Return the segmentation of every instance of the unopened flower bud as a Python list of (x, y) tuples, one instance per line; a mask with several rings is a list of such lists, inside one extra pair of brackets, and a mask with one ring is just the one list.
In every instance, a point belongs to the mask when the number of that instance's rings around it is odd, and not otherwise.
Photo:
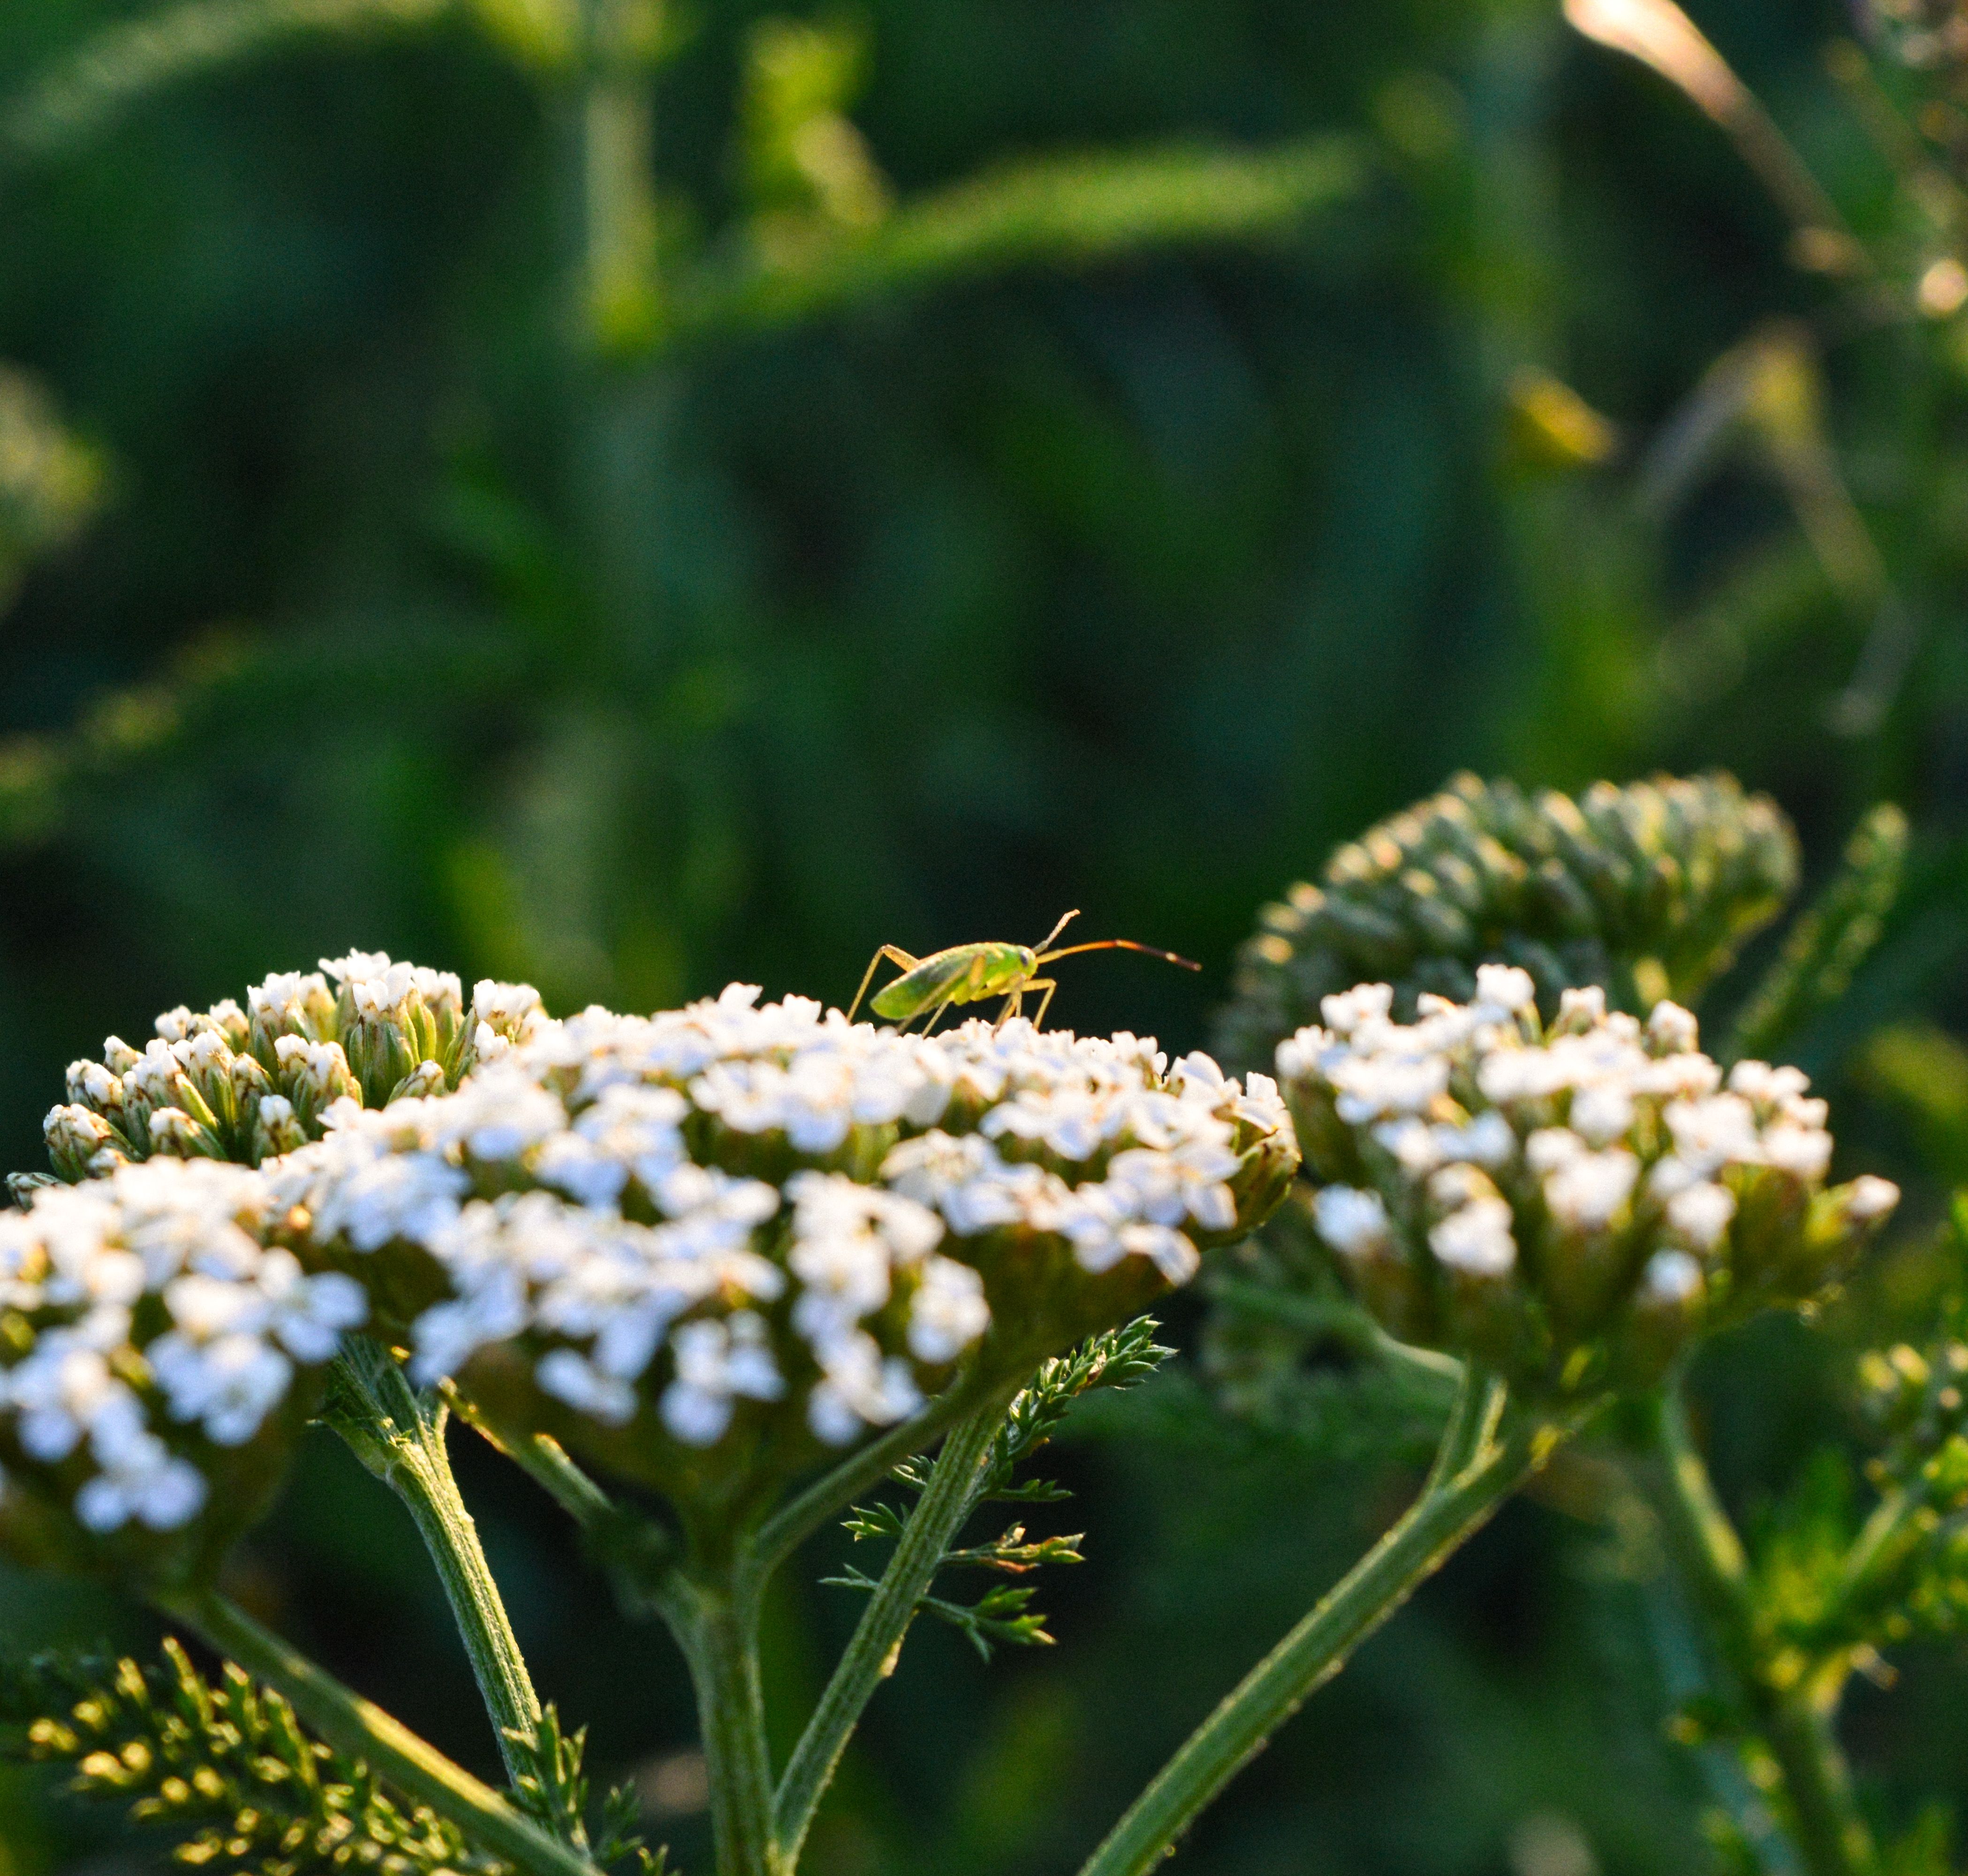
[(186, 1158), (198, 1156), (222, 1158), (225, 1155), (209, 1127), (183, 1110), (173, 1108), (156, 1109), (149, 1117), (147, 1125), (150, 1146), (153, 1153)]
[(228, 997), (212, 1005), (206, 1014), (206, 1020), (235, 1053), (244, 1050), (250, 1045), (251, 1022), (237, 1001)]
[(444, 1092), (446, 1079), (441, 1062), (428, 1059), (417, 1064), (395, 1085), (390, 1092), (389, 1100), (424, 1098)]
[(1432, 1341), (1439, 1335), (1431, 1295), (1421, 1272), (1397, 1237), (1383, 1199), (1377, 1192), (1335, 1185), (1321, 1188), (1314, 1198), (1313, 1215), (1320, 1237), (1338, 1255), (1353, 1289), (1397, 1339), (1412, 1342)]
[(75, 1180), (89, 1177), (90, 1165), (98, 1153), (115, 1146), (118, 1137), (109, 1123), (92, 1109), (76, 1103), (52, 1108), (44, 1121), (44, 1134), (55, 1171), (63, 1179)]
[(1678, 1354), (1701, 1327), (1707, 1299), (1707, 1281), (1703, 1266), (1696, 1257), (1685, 1250), (1667, 1249), (1655, 1252), (1643, 1267), (1624, 1320), (1614, 1332), (1611, 1363), (1612, 1377), (1621, 1386), (1639, 1388), (1652, 1386), (1667, 1372)]
[(101, 1115), (113, 1119), (121, 1114), (124, 1107), (124, 1092), (121, 1079), (105, 1065), (83, 1059), (70, 1063), (66, 1073), (66, 1089), (70, 1102), (87, 1106)]
[(274, 1092), (273, 1079), (264, 1066), (251, 1054), (235, 1054), (230, 1069), (233, 1102), (237, 1111), (243, 1114), (252, 1112), (256, 1101)]
[(300, 1037), (282, 1037), (275, 1045), (280, 1088), (304, 1122), (345, 1095), (359, 1100), (361, 1091), (339, 1043), (311, 1041)]
[(308, 1136), (296, 1115), (292, 1103), (283, 1096), (269, 1094), (257, 1098), (252, 1154), (255, 1163), (295, 1150), (306, 1143)]
[(118, 1037), (112, 1035), (105, 1039), (103, 1047), (104, 1063), (112, 1072), (120, 1076), (127, 1075), (142, 1058), (141, 1053)]

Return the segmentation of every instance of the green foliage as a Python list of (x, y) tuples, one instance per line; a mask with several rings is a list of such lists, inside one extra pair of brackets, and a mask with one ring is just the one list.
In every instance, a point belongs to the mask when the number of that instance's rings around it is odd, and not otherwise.
[(1866, 1040), (1857, 1066), (1862, 1082), (1911, 1121), (1922, 1156), (1940, 1180), (1957, 1185), (1968, 1183), (1968, 1050), (1957, 1039), (1932, 1024), (1899, 1024), (1882, 1028)]
[(603, 1800), (599, 1836), (591, 1836), (587, 1824), (591, 1784), (582, 1771), (587, 1735), (584, 1727), (571, 1735), (563, 1732), (556, 1707), (549, 1703), (532, 1733), (509, 1729), (508, 1737), (523, 1748), (533, 1769), (519, 1775), (511, 1793), (519, 1807), (605, 1870), (623, 1862), (633, 1863), (634, 1876), (666, 1876), (667, 1850), (650, 1851), (636, 1829), (637, 1808), (633, 1793), (624, 1787), (612, 1787)]
[(44, 388), (19, 370), (0, 364), (0, 614), (5, 614), (28, 562), (74, 538), (99, 507), (104, 495), (105, 466), (99, 454), (78, 440), (61, 425)]
[(312, 34), (338, 34), (427, 24), (451, 8), (454, 0), (189, 0), (105, 28), (81, 52), (47, 75), (0, 115), (0, 156), (50, 154), (99, 131), (125, 108), (165, 87), (231, 64), (291, 37)]
[[(1147, 1315), (1092, 1337), (1065, 1355), (1047, 1360), (1014, 1401), (986, 1455), (964, 1517), (986, 1502), (1051, 1503), (1071, 1496), (1053, 1480), (1018, 1479), (1016, 1473), (1057, 1432), (1076, 1400), (1096, 1390), (1126, 1391), (1147, 1381), (1175, 1351), (1155, 1342), (1159, 1323)], [(986, 1661), (997, 1645), (1050, 1645), (1044, 1615), (1029, 1608), (1034, 1587), (1009, 1583), (993, 1588), (970, 1604), (925, 1593), (918, 1606), (959, 1630)], [(947, 1548), (937, 1570), (971, 1567), (1019, 1577), (1044, 1565), (1081, 1563), (1081, 1534), (1029, 1540), (1024, 1525), (1015, 1523), (983, 1544)], [(856, 1539), (900, 1538), (908, 1515), (885, 1503), (855, 1507), (843, 1527)], [(918, 1494), (928, 1486), (932, 1462), (914, 1458), (894, 1469), (895, 1480)], [(821, 1580), (830, 1585), (872, 1592), (878, 1580), (851, 1566), (843, 1574)]]
[(1901, 886), (1909, 833), (1905, 816), (1888, 803), (1873, 809), (1860, 823), (1846, 849), (1841, 868), (1816, 903), (1798, 919), (1787, 935), (1781, 954), (1737, 1020), (1728, 1051), (1732, 1058), (1770, 1059), (1814, 1014), (1845, 994), (1856, 970), (1877, 945)]
[(216, 1684), (202, 1677), (176, 1641), (167, 1640), (160, 1664), (40, 1658), (0, 1667), (0, 1750), (14, 1758), (71, 1769), (70, 1789), (86, 1798), (123, 1806), (134, 1822), (171, 1833), (177, 1861), (196, 1867), (252, 1871), (261, 1876), (303, 1876), (338, 1870), (376, 1870), (387, 1876), (510, 1876), (505, 1865), (472, 1848), (450, 1822), (392, 1797), (367, 1770), (304, 1734), (286, 1701), (228, 1663)]
[(1196, 147), (1021, 161), (906, 202), (878, 218), (862, 211), (866, 225), (853, 240), (766, 246), (733, 264), (712, 262), (676, 283), (672, 319), (675, 336), (686, 340), (772, 328), (877, 299), (1021, 266), (1089, 266), (1145, 246), (1193, 242), (1231, 242), (1283, 235), (1305, 218), (1355, 195), (1364, 178), (1359, 150), (1344, 139), (1321, 138), (1261, 154)]
[(1267, 1068), (1276, 1043), (1318, 1017), (1319, 999), (1362, 982), (1390, 982), (1404, 1009), (1423, 991), (1467, 1001), (1478, 963), (1500, 960), (1530, 970), (1548, 1016), (1565, 987), (1599, 984), (1618, 1006), (1640, 1011), (1663, 996), (1689, 1001), (1733, 959), (1742, 941), (1775, 916), (1795, 886), (1795, 838), (1776, 804), (1721, 775), (1594, 787), (1576, 801), (1551, 790), (1529, 798), (1509, 781), (1485, 782), (1465, 773), (1442, 791), (1338, 848), (1314, 885), (1302, 884), (1260, 914), (1259, 930), (1240, 953), (1234, 998), (1219, 1026), (1223, 1053), (1237, 1063)]
[[(132, 1822), (170, 1836), (176, 1861), (195, 1868), (253, 1871), (258, 1876), (325, 1876), (330, 1871), (373, 1871), (390, 1876), (512, 1876), (510, 1865), (473, 1846), (451, 1821), (393, 1794), (364, 1764), (347, 1759), (303, 1731), (287, 1701), (227, 1662), (215, 1684), (201, 1675), (176, 1640), (167, 1638), (159, 1664), (49, 1655), (0, 1661), (0, 1757), (70, 1769), (70, 1790), (84, 1799), (124, 1807)], [(513, 1793), (523, 1809), (583, 1847), (602, 1868), (629, 1861), (639, 1876), (665, 1876), (666, 1852), (649, 1852), (635, 1830), (633, 1796), (617, 1789), (604, 1800), (600, 1836), (591, 1849), (584, 1820), (589, 1788), (581, 1772), (584, 1735), (565, 1735), (551, 1707), (530, 1746), (542, 1771)]]
[(1456, 1390), (1458, 1363), (1393, 1341), (1346, 1289), (1312, 1231), (1306, 1190), (1298, 1188), (1263, 1233), (1222, 1256), (1202, 1280), (1212, 1303), (1202, 1352), (1203, 1371), (1220, 1405), (1238, 1418), (1290, 1440), (1310, 1463), (1345, 1464), (1395, 1457), (1424, 1461), (1437, 1441)]

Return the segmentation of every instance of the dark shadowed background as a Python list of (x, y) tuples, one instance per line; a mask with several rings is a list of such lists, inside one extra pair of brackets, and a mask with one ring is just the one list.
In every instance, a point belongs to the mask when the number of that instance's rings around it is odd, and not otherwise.
[[(1882, 309), (1820, 270), (1724, 136), (1659, 77), (1571, 33), (1554, 0), (882, 0), (789, 35), (758, 7), (698, 0), (656, 24), (617, 0), (589, 9), (628, 46), (597, 84), (556, 51), (556, 0), (208, 6), (239, 57), (137, 56), (94, 37), (157, 0), (9, 0), (1, 19), (0, 281), (0, 1142), (26, 1168), (71, 1056), (351, 946), (539, 984), (552, 1008), (655, 1008), (740, 978), (844, 1001), (875, 946), (1038, 936), (1059, 913), (1202, 960), (1197, 978), (1123, 954), (1073, 960), (1054, 1017), (1199, 1045), (1254, 911), (1348, 835), (1468, 766), (1539, 786), (1724, 765), (1782, 801), (1819, 875), (1868, 801), (1899, 800), (1917, 829), (1911, 890), (1853, 1000), (1804, 1040), (1852, 1156), (1911, 1183), (1916, 1229), (1968, 1160), (1962, 943), (1968, 935), (1968, 315), (1932, 273), (1963, 225), (1918, 179), (1868, 115), (1870, 83), (1823, 55), (1855, 22), (1830, 0), (1701, 0), (1692, 8), (1880, 260)], [(810, 1852), (814, 1876), (1035, 1876), (1071, 1869), (1180, 1735), (1399, 1508), (1410, 1471), (1223, 1414), (1191, 1375), (1090, 1417), (1057, 1458), (1090, 1558), (1043, 1591), (1060, 1645), (982, 1667), (953, 1633), (924, 1628), (872, 1709)], [(1562, 1478), (1488, 1532), (1245, 1775), (1182, 1856), (1196, 1876), (1584, 1876), (1703, 1868), (1698, 1797), (1615, 1546), (1565, 1509)], [(232, 1586), (357, 1684), (482, 1772), (494, 1748), (408, 1520), (325, 1434)], [(708, 1860), (681, 1667), (658, 1633), (623, 1623), (545, 1502), (463, 1435), (458, 1463), (540, 1682), (695, 1875)], [(961, 268), (906, 257), (844, 286), (826, 268), (910, 206), (1036, 159), (1175, 151), (1296, 162), (1290, 209), (1240, 215), (1194, 181), (1179, 226), (1054, 240), (1015, 215)], [(1717, 1469), (1740, 1505), (1845, 1415), (1847, 1333), (1776, 1322), (1730, 1344)], [(1854, 1711), (1849, 1735), (1869, 1797), (1902, 1823), (1923, 1798), (1968, 1800), (1968, 1656), (1935, 1648)], [(146, 1871), (152, 1851), (18, 1771), (0, 1777), (0, 1876)], [(783, 1713), (811, 1697), (856, 1610), (812, 1569), (773, 1607), (768, 1673)], [(84, 1591), (0, 1575), (0, 1641), (147, 1637), (145, 1621)], [(748, 300), (746, 272), (834, 286)], [(628, 155), (613, 184), (581, 166), (598, 142)]]

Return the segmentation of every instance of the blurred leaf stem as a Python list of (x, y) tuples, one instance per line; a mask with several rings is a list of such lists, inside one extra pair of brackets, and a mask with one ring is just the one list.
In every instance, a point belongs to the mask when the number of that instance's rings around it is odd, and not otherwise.
[(455, 0), (189, 0), (104, 27), (0, 113), (0, 154), (19, 157), (58, 154), (103, 129), (129, 105), (163, 88), (235, 63), (293, 37), (317, 34), (332, 36), (425, 25), (452, 10)]
[(1670, 1385), (1643, 1403), (1645, 1439), (1652, 1463), (1646, 1473), (1669, 1548), (1705, 1621), (1711, 1642), (1748, 1716), (1781, 1768), (1799, 1853), (1811, 1876), (1866, 1876), (1877, 1868), (1876, 1851), (1853, 1794), (1850, 1772), (1834, 1733), (1833, 1720), (1843, 1677), (1842, 1662), (1785, 1677), (1760, 1646), (1746, 1557), (1740, 1539), (1719, 1500), (1691, 1432), (1678, 1385)]
[(1881, 804), (1866, 813), (1848, 843), (1840, 869), (1816, 902), (1794, 924), (1776, 960), (1743, 1008), (1729, 1040), (1727, 1057), (1771, 1059), (1814, 1014), (1843, 994), (1857, 969), (1877, 944), (1900, 887), (1909, 836), (1906, 816), (1892, 804)]

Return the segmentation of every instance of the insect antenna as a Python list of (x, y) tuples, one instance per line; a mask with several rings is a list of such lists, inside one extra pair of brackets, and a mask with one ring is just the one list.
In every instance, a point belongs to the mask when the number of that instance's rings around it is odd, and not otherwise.
[(1174, 953), (1133, 941), (1118, 939), (1080, 944), (1050, 952), (1041, 951), (1034, 961), (1035, 965), (1045, 965), (1064, 956), (1105, 949), (1122, 948), (1153, 956), (1191, 970), (1200, 970), (1200, 965)]
[(1069, 911), (1062, 916), (1049, 933), (1033, 949), (1038, 953), (1044, 953), (1047, 946), (1051, 944), (1070, 922), (1080, 915), (1078, 908)]

